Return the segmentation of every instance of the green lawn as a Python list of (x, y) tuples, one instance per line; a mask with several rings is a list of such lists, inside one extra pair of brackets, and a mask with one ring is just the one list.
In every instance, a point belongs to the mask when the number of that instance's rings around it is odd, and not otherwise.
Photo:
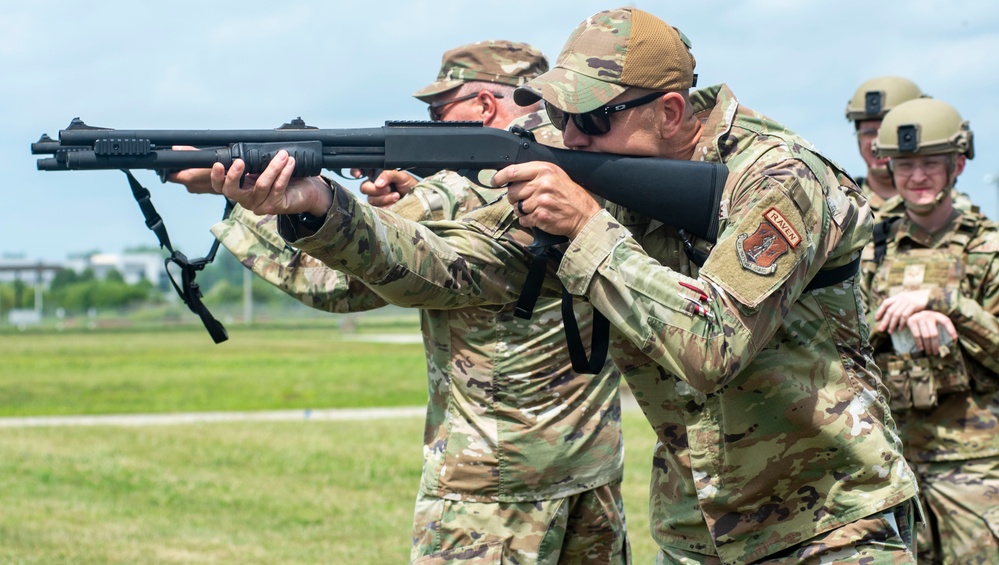
[[(0, 486), (4, 507), (0, 515), (0, 563), (76, 564), (133, 563), (293, 563), (376, 564), (407, 562), (412, 512), (421, 467), (422, 419), (404, 418), (361, 422), (314, 421), (193, 424), (142, 427), (0, 428)], [(243, 329), (230, 327), (231, 341), (215, 346), (202, 330), (0, 334), (0, 415), (197, 411), (421, 405), (426, 399), (422, 346), (362, 344), (341, 340), (334, 326)], [(653, 433), (639, 412), (624, 413), (627, 452), (624, 489), (635, 564), (654, 562), (655, 548), (648, 534), (647, 499)]]
[[(232, 326), (229, 340), (216, 346), (202, 328), (193, 326), (173, 331), (139, 330), (11, 333), (0, 335), (0, 416), (262, 410), (278, 409), (423, 405), (426, 400), (426, 373), (422, 343), (391, 344), (345, 341), (335, 325), (320, 325), (312, 327), (251, 328)], [(411, 325), (389, 330), (418, 335), (418, 326)]]

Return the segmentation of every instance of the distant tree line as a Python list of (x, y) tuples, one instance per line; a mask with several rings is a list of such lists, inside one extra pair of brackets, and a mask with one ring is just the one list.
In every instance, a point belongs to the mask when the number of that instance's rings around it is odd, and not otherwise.
[[(44, 311), (47, 315), (60, 309), (67, 315), (82, 315), (93, 309), (101, 311), (160, 305), (166, 301), (166, 296), (175, 292), (171, 286), (162, 288), (150, 281), (144, 280), (131, 284), (125, 281), (120, 272), (111, 269), (104, 278), (98, 279), (90, 268), (78, 273), (70, 269), (63, 269), (56, 272), (50, 284), (43, 292)], [(243, 280), (245, 268), (226, 250), (220, 249), (215, 261), (198, 274), (197, 279), (207, 305), (238, 304), (243, 300)], [(18, 280), (10, 283), (0, 283), (0, 314), (4, 315), (12, 309), (33, 309), (35, 305), (35, 289), (33, 283)], [(270, 304), (293, 300), (274, 287), (254, 276), (251, 283), (253, 299), (255, 304)]]

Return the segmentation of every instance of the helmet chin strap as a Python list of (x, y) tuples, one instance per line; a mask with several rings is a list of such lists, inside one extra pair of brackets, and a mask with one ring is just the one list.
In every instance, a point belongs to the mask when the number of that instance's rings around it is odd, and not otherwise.
[(937, 193), (932, 202), (924, 204), (920, 204), (912, 203), (907, 200), (903, 199), (904, 206), (908, 210), (919, 216), (926, 216), (931, 214), (952, 191), (955, 183), (950, 181), (942, 190)]
[(951, 194), (956, 183), (956, 177), (954, 173), (956, 168), (953, 156), (948, 158), (948, 182), (944, 188), (936, 194), (931, 203), (921, 204), (911, 203), (903, 198), (903, 202), (906, 209), (919, 216), (927, 216), (934, 212), (939, 205), (947, 196)]

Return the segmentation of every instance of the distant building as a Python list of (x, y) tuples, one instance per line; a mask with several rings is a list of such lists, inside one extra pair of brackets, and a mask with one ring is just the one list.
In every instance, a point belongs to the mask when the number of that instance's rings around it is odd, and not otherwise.
[(135, 284), (143, 280), (147, 280), (153, 283), (156, 287), (166, 289), (170, 285), (164, 266), (164, 259), (162, 255), (154, 251), (117, 254), (98, 253), (85, 256), (70, 258), (66, 263), (66, 267), (80, 273), (87, 269), (91, 269), (97, 279), (104, 279), (111, 270), (115, 270), (121, 274), (125, 282), (129, 284)]
[(58, 270), (66, 266), (57, 262), (45, 262), (41, 260), (30, 260), (22, 258), (11, 258), (5, 257), (0, 259), (0, 283), (11, 283), (18, 281), (31, 285), (41, 282), (43, 286), (48, 286)]
[(19, 280), (26, 284), (36, 285), (40, 282), (43, 287), (48, 287), (57, 271), (62, 268), (70, 269), (79, 274), (88, 269), (92, 270), (97, 279), (104, 279), (111, 270), (117, 270), (128, 284), (135, 284), (146, 279), (160, 289), (168, 289), (170, 285), (164, 266), (164, 257), (156, 251), (145, 251), (132, 253), (112, 254), (97, 253), (72, 257), (63, 262), (48, 262), (18, 258), (0, 258), (0, 283), (9, 283)]
[(29, 309), (9, 309), (7, 319), (9, 325), (22, 328), (41, 323), (43, 308), (43, 290), (50, 286), (57, 272), (63, 269), (70, 269), (79, 274), (90, 268), (97, 279), (105, 279), (112, 270), (119, 272), (126, 283), (135, 284), (145, 280), (152, 282), (155, 287), (163, 291), (171, 289), (169, 278), (164, 267), (164, 258), (157, 251), (116, 254), (103, 254), (97, 253), (72, 257), (64, 262), (46, 262), (39, 260), (29, 260), (22, 257), (0, 257), (0, 283), (11, 283), (19, 281), (34, 290), (34, 307)]

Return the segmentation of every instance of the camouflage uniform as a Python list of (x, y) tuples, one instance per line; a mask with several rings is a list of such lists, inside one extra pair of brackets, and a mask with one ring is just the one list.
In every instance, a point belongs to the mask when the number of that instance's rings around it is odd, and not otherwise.
[[(905, 213), (904, 201), (898, 194), (884, 200), (872, 190), (865, 178), (861, 187), (862, 191), (867, 198), (874, 217), (875, 226), (890, 218), (900, 216)], [(952, 195), (955, 208), (964, 211), (979, 212), (979, 208), (971, 202), (967, 195), (954, 189)], [(873, 241), (865, 247), (862, 257), (864, 262), (875, 261)], [(882, 229), (888, 227), (883, 225)]]
[(948, 314), (959, 334), (958, 343), (945, 348), (941, 357), (928, 357), (901, 340), (908, 330), (898, 330), (893, 338), (879, 332), (872, 335), (877, 361), (892, 394), (890, 403), (905, 446), (905, 454), (920, 480), (922, 505), (928, 510), (931, 528), (919, 532), (919, 563), (999, 563), (999, 432), (999, 284), (999, 226), (974, 212), (955, 213), (950, 224), (931, 235), (903, 216), (893, 227), (882, 264), (869, 261), (863, 263), (871, 318), (886, 298), (904, 290), (931, 289), (929, 309)]
[[(428, 367), (429, 395), (424, 438), (424, 470), (414, 520), (412, 560), (421, 563), (507, 563), (629, 563), (620, 485), (623, 461), (619, 395), (620, 375), (609, 363), (601, 375), (574, 374), (564, 344), (559, 300), (541, 299), (530, 322), (513, 316), (514, 305), (420, 311)], [(212, 228), (219, 240), (254, 273), (310, 306), (334, 312), (353, 312), (379, 307), (387, 302), (354, 279), (343, 275), (305, 254), (289, 248), (276, 232), (274, 216), (260, 217), (238, 207), (231, 219)], [(443, 172), (423, 180), (390, 210), (409, 220), (448, 220), (462, 217), (475, 207), (504, 198), (504, 191), (482, 188), (453, 172)], [(562, 136), (536, 112), (513, 122), (534, 132), (537, 138), (560, 144)], [(582, 302), (575, 307), (584, 341), (589, 339), (592, 310)]]
[[(684, 241), (674, 229), (617, 206), (597, 213), (572, 240), (548, 288), (585, 297), (612, 322), (611, 351), (657, 434), (650, 499), (653, 536), (661, 547), (660, 560), (673, 563), (797, 563), (802, 562), (911, 563), (909, 520), (917, 482), (903, 458), (887, 402), (887, 392), (872, 360), (856, 277), (805, 290), (818, 273), (854, 262), (871, 235), (870, 210), (847, 174), (808, 148), (806, 141), (762, 115), (741, 106), (724, 85), (694, 92), (690, 100), (702, 128), (691, 159), (724, 163), (730, 169), (721, 207), (719, 241), (711, 250), (705, 241)], [(412, 223), (359, 203), (344, 190), (336, 190), (323, 227), (294, 243), (326, 263), (360, 276), (381, 296), (442, 308), (514, 302), (528, 271), (530, 233), (518, 224), (513, 206), (503, 200), (470, 213), (457, 222)], [(518, 104), (542, 97), (563, 112), (584, 114), (610, 102), (630, 86), (662, 91), (690, 87), (693, 63), (681, 46), (688, 43), (676, 30), (637, 9), (625, 8), (592, 16), (571, 35), (555, 68), (514, 93)], [(687, 257), (685, 244), (710, 253), (702, 269)], [(567, 95), (574, 91), (589, 107), (573, 106)], [(532, 98), (516, 96), (526, 90), (541, 91)], [(294, 239), (294, 224), (281, 232)], [(628, 68), (635, 83), (622, 82)]]
[[(878, 199), (876, 208), (875, 201), (868, 197), (867, 201), (871, 204), (871, 209), (874, 213), (874, 219), (875, 223), (894, 216), (900, 216), (905, 213), (905, 201), (897, 194), (886, 200), (874, 194)], [(979, 207), (973, 204), (967, 194), (953, 189), (950, 197), (954, 199), (954, 207), (963, 212), (970, 212), (979, 213)], [(868, 187), (864, 193), (875, 194)], [(867, 184), (865, 181), (864, 185), (866, 188)]]
[(866, 198), (871, 209), (875, 223), (887, 216), (896, 215), (900, 214), (904, 212), (904, 203), (900, 197), (896, 195), (885, 200), (872, 189), (867, 178), (863, 178), (861, 184), (861, 191)]
[[(660, 439), (654, 455), (651, 508), (654, 538), (673, 560), (679, 552), (690, 552), (703, 562), (748, 563), (826, 535), (831, 541), (809, 549), (834, 554), (840, 545), (858, 542), (844, 533), (866, 516), (884, 537), (870, 543), (900, 546), (905, 526), (890, 536), (893, 508), (916, 496), (915, 480), (901, 455), (883, 386), (870, 356), (859, 293), (852, 280), (804, 293), (805, 284), (820, 270), (848, 263), (858, 256), (870, 233), (869, 211), (846, 175), (807, 148), (800, 138), (770, 120), (741, 106), (723, 85), (694, 93), (692, 103), (706, 126), (694, 158), (723, 162), (731, 169), (723, 201), (721, 237), (702, 270), (686, 258), (682, 239), (668, 226), (622, 209), (596, 215), (568, 248), (557, 275), (571, 292), (586, 297), (613, 322), (612, 353)], [(436, 222), (418, 225), (361, 204), (343, 190), (337, 190), (326, 222), (316, 234), (294, 243), (314, 256), (363, 278), (378, 293), (395, 301), (437, 308), (511, 303), (524, 281), (531, 235), (517, 225), (512, 207), (502, 200), (463, 217), (460, 222)]]

